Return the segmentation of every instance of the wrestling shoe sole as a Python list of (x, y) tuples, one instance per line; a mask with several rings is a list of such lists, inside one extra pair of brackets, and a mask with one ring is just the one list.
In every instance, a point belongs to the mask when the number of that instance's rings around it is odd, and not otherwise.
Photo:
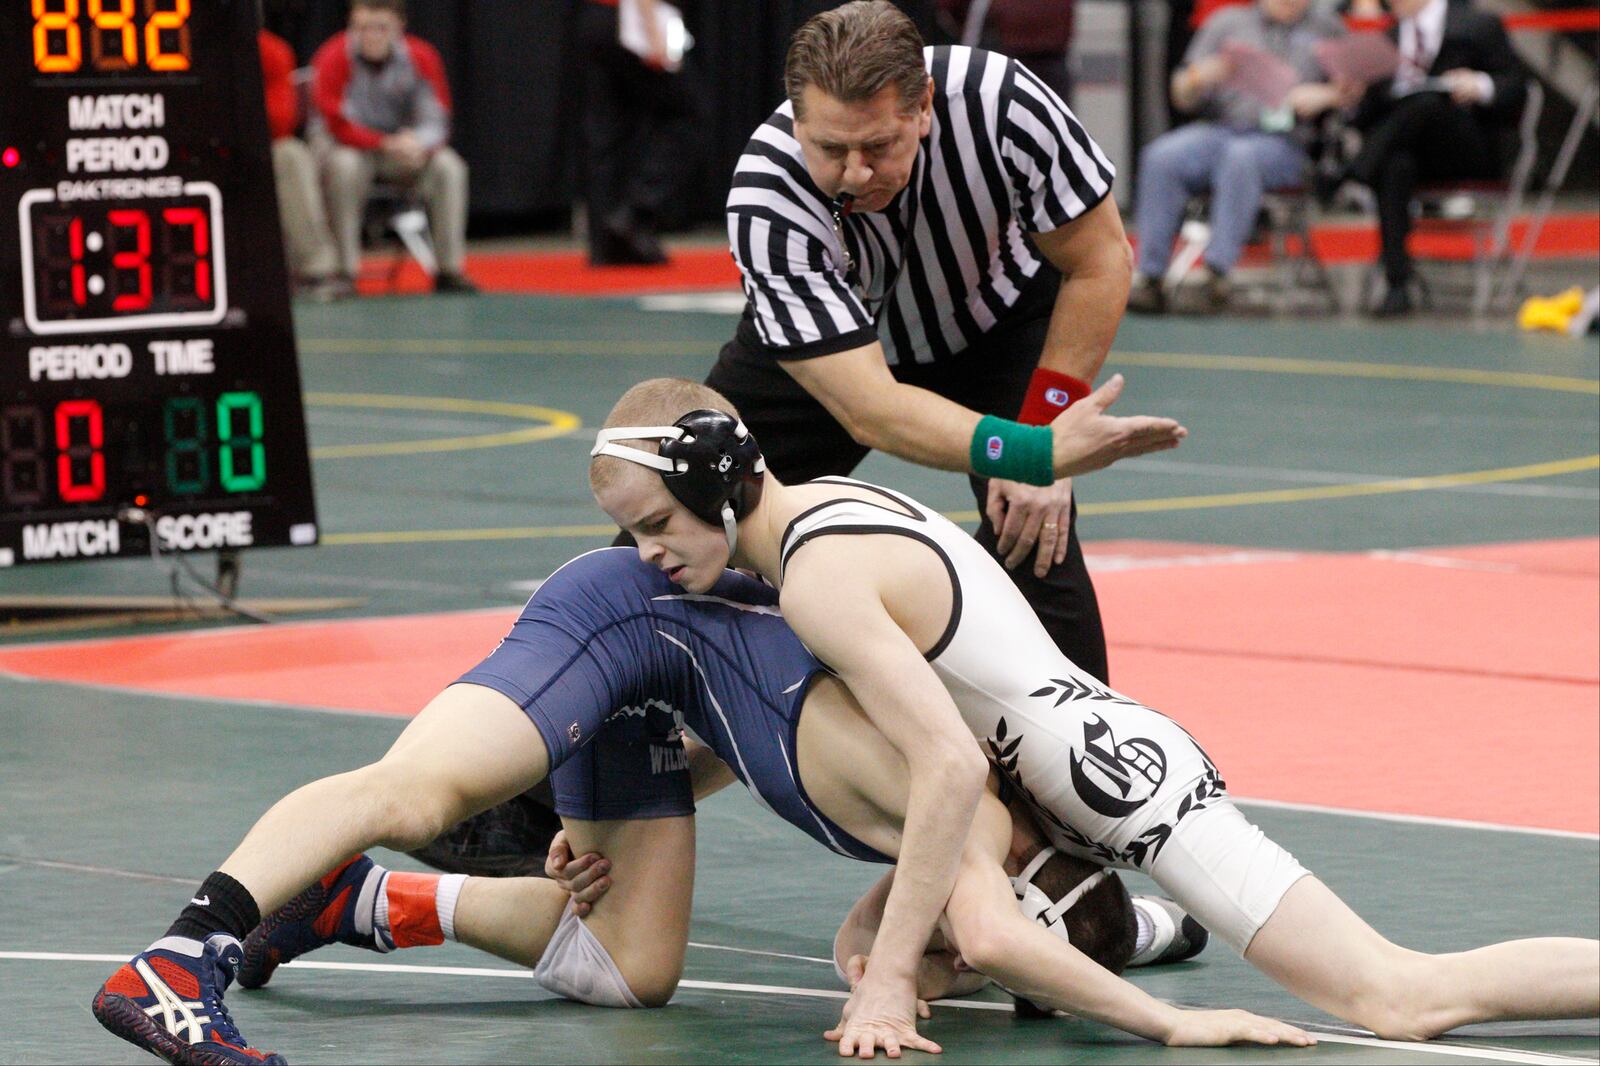
[[(199, 1048), (182, 1041), (167, 1031), (129, 998), (101, 990), (92, 1002), (92, 1013), (104, 1028), (120, 1038), (177, 1066), (238, 1066), (240, 1060), (227, 1057), (217, 1052)], [(282, 1056), (273, 1055), (253, 1060), (264, 1066), (287, 1066)]]
[(270, 936), (281, 925), (315, 921), (328, 904), (328, 893), (319, 885), (292, 900), (278, 911), (264, 919), (245, 941), (243, 947), (243, 957), (235, 978), (238, 985), (246, 989), (259, 989), (267, 984), (278, 966), (291, 960), (281, 959), (279, 952), (270, 946)]

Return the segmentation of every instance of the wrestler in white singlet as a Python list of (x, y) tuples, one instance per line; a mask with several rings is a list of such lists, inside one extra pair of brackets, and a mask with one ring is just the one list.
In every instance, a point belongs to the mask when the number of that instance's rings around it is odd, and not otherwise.
[(1192, 915), (1241, 954), (1292, 884), (1308, 872), (1235, 809), (1215, 766), (1193, 738), (1173, 720), (1101, 684), (1062, 655), (1005, 571), (971, 536), (940, 515), (898, 493), (848, 478), (828, 477), (809, 484), (836, 485), (854, 494), (806, 510), (784, 531), (782, 565), (809, 540), (829, 534), (896, 534), (920, 541), (942, 556), (953, 584), (952, 618), (928, 659), (1004, 780), (1028, 801), (1054, 846), (1104, 864), (1137, 869), (1150, 875)]

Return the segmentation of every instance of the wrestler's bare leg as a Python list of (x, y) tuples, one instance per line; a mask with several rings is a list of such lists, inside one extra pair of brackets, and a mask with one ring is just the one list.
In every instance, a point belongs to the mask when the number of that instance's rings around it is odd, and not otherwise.
[[(647, 1006), (663, 1005), (671, 997), (682, 974), (691, 911), (695, 848), (694, 819), (689, 816), (631, 821), (589, 822), (563, 819), (567, 836), (575, 848), (604, 855), (615, 873), (612, 886), (583, 920), (610, 954), (636, 998)], [(546, 878), (470, 878), (464, 883), (454, 916), (457, 940), (530, 968), (537, 966), (568, 902), (567, 893)]]
[(1557, 937), (1510, 941), (1459, 953), (1431, 955), (1399, 947), (1374, 930), (1318, 879), (1308, 876), (1295, 883), (1251, 942), (1244, 957), (1303, 1000), (1391, 1039), (1426, 1039), (1462, 1025), (1492, 1020), (1556, 1018), (1600, 1015), (1600, 941)]
[(315, 781), (290, 793), (265, 813), (219, 869), (247, 887), (263, 914), (272, 913), (348, 857), (380, 844), (401, 851), (423, 846), (455, 823), (528, 789), (547, 776), (549, 761), (545, 741), (524, 712), (505, 695), (481, 686), (460, 683), (446, 689), (423, 709), (379, 761), (349, 772)]

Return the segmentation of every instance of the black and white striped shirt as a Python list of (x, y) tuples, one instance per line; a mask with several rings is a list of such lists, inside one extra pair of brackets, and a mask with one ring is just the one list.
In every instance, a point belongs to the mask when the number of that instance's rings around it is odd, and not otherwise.
[(746, 319), (762, 349), (779, 359), (811, 358), (881, 341), (889, 362), (932, 362), (963, 350), (1000, 321), (1042, 264), (1021, 234), (1051, 231), (1088, 211), (1109, 193), (1115, 170), (1064, 103), (1020, 63), (997, 53), (957, 46), (926, 48), (925, 58), (935, 89), (931, 130), (920, 146), (909, 185), (884, 211), (846, 216), (846, 238), (857, 268), (854, 286), (846, 277), (828, 199), (811, 180), (793, 130), (792, 107), (787, 101), (755, 132), (737, 166), (727, 204), (730, 242), (747, 298)]

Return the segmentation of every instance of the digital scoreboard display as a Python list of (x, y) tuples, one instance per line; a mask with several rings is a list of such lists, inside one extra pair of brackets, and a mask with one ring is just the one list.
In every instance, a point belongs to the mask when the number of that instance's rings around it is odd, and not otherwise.
[(144, 554), (151, 550), (182, 551), (316, 543), (317, 525), (260, 73), (255, 0), (0, 0), (0, 565)]

